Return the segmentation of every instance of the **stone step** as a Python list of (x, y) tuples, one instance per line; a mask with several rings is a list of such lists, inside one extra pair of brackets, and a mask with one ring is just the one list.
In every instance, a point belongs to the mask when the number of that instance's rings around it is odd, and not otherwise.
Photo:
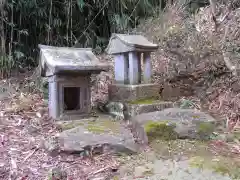
[(175, 106), (173, 102), (168, 101), (164, 101), (156, 100), (156, 101), (149, 103), (140, 102), (138, 103), (124, 103), (126, 109), (125, 110), (125, 117), (126, 119), (130, 119), (130, 118), (140, 114), (163, 110), (167, 108), (171, 108)]

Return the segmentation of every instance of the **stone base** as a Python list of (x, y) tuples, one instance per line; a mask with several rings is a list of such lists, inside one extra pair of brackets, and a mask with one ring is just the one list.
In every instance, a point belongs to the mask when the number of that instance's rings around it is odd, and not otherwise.
[(171, 108), (175, 105), (171, 102), (161, 101), (157, 101), (150, 104), (135, 104), (125, 103), (125, 117), (126, 119), (130, 119), (130, 118), (143, 113), (147, 113), (156, 111), (160, 111), (165, 109), (167, 108)]
[(110, 85), (109, 86), (109, 100), (111, 101), (120, 102), (124, 102), (135, 101), (141, 99), (145, 99), (155, 97), (159, 97), (159, 95), (160, 85), (156, 84), (148, 84), (132, 85), (114, 84)]

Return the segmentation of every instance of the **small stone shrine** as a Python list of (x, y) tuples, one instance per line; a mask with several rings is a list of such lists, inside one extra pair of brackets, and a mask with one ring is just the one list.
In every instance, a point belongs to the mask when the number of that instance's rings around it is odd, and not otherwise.
[(49, 115), (54, 118), (61, 118), (68, 117), (71, 115), (85, 115), (91, 112), (91, 101), (90, 78), (91, 74), (97, 74), (103, 71), (109, 71), (109, 66), (107, 63), (103, 63), (99, 61), (90, 48), (79, 48), (57, 47), (43, 45), (39, 45), (40, 51), (41, 76), (48, 77), (49, 87)]
[(143, 99), (151, 97), (159, 96), (159, 85), (151, 83), (151, 58), (150, 53), (158, 49), (158, 45), (150, 42), (144, 37), (139, 35), (113, 34), (109, 42), (109, 44), (106, 50), (107, 53), (114, 55), (114, 59), (115, 63), (114, 68), (115, 84), (109, 86), (109, 97), (111, 101), (134, 101), (139, 99)]
[(144, 113), (162, 110), (173, 106), (173, 102), (165, 102), (160, 100), (160, 95), (159, 93), (161, 85), (152, 83), (151, 79), (152, 75), (151, 54), (154, 51), (158, 49), (158, 45), (150, 42), (144, 37), (140, 35), (113, 34), (109, 42), (106, 52), (113, 55), (115, 63), (114, 67), (115, 83), (109, 86), (109, 99), (112, 104), (123, 104), (123, 111), (117, 108), (113, 108), (109, 111), (118, 111), (118, 113), (122, 112), (122, 116), (124, 116), (124, 119), (128, 119), (136, 115)]

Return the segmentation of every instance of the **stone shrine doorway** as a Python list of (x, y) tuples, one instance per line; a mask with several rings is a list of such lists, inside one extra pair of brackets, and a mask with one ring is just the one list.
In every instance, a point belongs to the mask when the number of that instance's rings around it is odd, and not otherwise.
[(60, 101), (63, 103), (62, 107), (62, 113), (67, 114), (81, 113), (86, 114), (84, 113), (89, 113), (89, 106), (91, 102), (90, 101), (89, 89), (86, 83), (85, 85), (81, 86), (67, 85), (63, 85), (62, 88), (62, 96), (63, 101)]
[(81, 88), (79, 87), (64, 87), (63, 91), (64, 101), (64, 111), (80, 110), (80, 103), (81, 101), (80, 96), (81, 98), (80, 94)]

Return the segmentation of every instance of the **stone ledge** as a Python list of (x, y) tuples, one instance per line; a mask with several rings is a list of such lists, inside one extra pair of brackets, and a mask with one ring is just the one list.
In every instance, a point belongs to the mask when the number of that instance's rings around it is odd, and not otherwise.
[(156, 84), (146, 84), (132, 85), (116, 84), (112, 84), (114, 85), (109, 85), (109, 97), (110, 101), (120, 102), (124, 102), (135, 101), (139, 99), (143, 99), (155, 97), (159, 97), (159, 95), (160, 85)]
[(130, 118), (143, 113), (147, 113), (156, 111), (160, 111), (167, 108), (172, 108), (174, 106), (173, 102), (161, 101), (155, 101), (155, 102), (147, 104), (137, 104), (125, 103), (125, 107), (126, 109), (124, 115), (125, 113), (125, 118), (129, 119)]

